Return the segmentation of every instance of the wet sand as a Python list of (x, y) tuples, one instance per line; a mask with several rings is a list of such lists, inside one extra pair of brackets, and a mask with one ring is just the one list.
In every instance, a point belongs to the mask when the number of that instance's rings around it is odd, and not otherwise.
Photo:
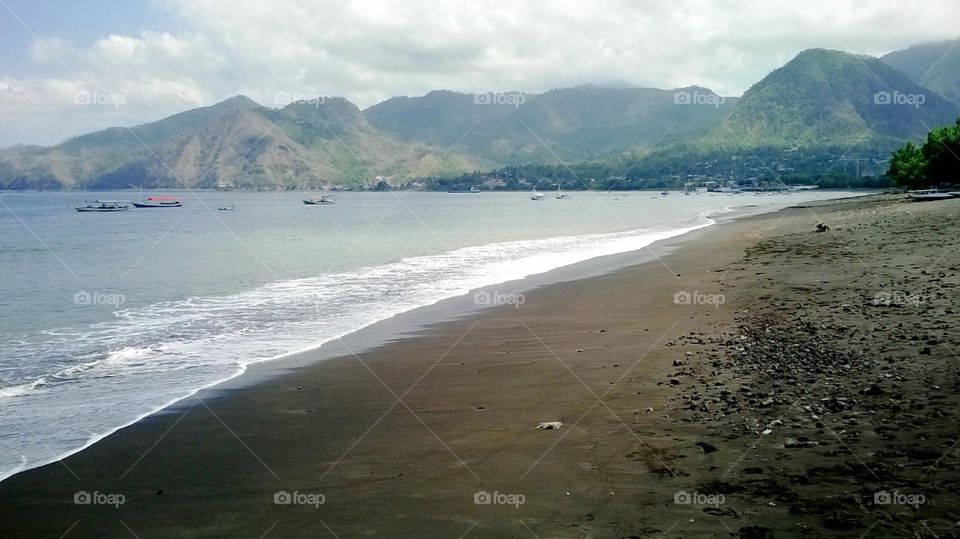
[[(434, 324), (422, 335), (356, 354), (346, 339), (325, 347), (339, 357), (303, 367), (248, 388), (202, 394), (123, 430), (78, 454), (0, 483), (0, 520), (4, 537), (357, 536), (414, 537), (779, 537), (805, 536), (948, 537), (958, 535), (960, 450), (957, 311), (960, 307), (960, 200), (911, 204), (885, 196), (818, 204), (721, 224), (686, 236), (673, 253), (602, 276), (550, 285), (526, 293), (523, 305), (494, 307), (467, 318)], [(541, 421), (560, 421), (559, 430), (535, 429)], [(831, 226), (829, 233), (814, 233), (817, 218)], [(87, 492), (92, 504), (74, 503), (77, 492)]]

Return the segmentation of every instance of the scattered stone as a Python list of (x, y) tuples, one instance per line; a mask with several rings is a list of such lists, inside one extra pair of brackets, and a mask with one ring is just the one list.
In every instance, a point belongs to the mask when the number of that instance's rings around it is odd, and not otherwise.
[(707, 442), (700, 441), (693, 444), (703, 450), (704, 454), (709, 454), (717, 451), (717, 447)]
[(796, 448), (810, 448), (815, 447), (819, 445), (817, 441), (803, 440), (799, 440), (791, 438), (786, 438), (784, 443), (784, 447), (789, 449)]

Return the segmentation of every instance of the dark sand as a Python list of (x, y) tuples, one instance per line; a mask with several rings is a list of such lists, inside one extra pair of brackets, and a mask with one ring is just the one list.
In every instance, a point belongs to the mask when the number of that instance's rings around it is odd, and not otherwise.
[[(957, 311), (960, 307), (960, 200), (909, 204), (881, 196), (860, 200), (798, 208), (720, 225), (689, 235), (675, 253), (600, 277), (547, 286), (528, 293), (524, 305), (492, 308), (466, 319), (436, 324), (424, 335), (365, 352), (316, 363), (249, 388), (203, 395), (120, 431), (79, 454), (0, 483), (0, 537), (297, 537), (301, 536), (468, 537), (956, 537), (960, 531), (960, 449)], [(74, 504), (77, 491), (124, 495), (122, 506)], [(304, 503), (325, 496), (323, 505), (274, 504), (277, 491), (296, 492)], [(704, 301), (723, 298), (722, 305), (675, 303), (679, 291)], [(475, 504), (479, 491), (499, 494), (498, 503)], [(535, 430), (539, 421), (562, 421), (560, 430)], [(830, 233), (813, 233), (816, 218), (832, 226)]]

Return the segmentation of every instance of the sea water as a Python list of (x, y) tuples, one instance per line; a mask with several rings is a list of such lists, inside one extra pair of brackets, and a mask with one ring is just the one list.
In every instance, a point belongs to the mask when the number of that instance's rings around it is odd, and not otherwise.
[[(543, 272), (596, 257), (640, 249), (653, 242), (712, 224), (711, 216), (730, 210), (758, 213), (812, 200), (853, 195), (849, 193), (821, 192), (757, 195), (572, 192), (562, 201), (548, 193), (543, 201), (532, 201), (527, 193), (454, 194), (410, 192), (340, 193), (338, 205), (303, 205), (304, 193), (193, 192), (163, 193), (184, 200), (182, 208), (138, 209), (113, 213), (78, 213), (72, 207), (81, 203), (76, 193), (0, 192), (0, 392), (0, 478), (57, 460), (193, 392), (242, 373), (247, 365), (314, 348), (379, 320), (478, 288)], [(130, 199), (134, 193), (87, 193), (86, 199)], [(236, 204), (234, 212), (216, 209)]]

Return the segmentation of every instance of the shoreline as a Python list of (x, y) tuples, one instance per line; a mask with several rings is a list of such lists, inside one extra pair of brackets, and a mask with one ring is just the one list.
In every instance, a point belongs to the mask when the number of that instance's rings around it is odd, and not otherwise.
[[(719, 219), (741, 207), (744, 211), (754, 205), (744, 205), (726, 208), (701, 216), (711, 222), (682, 229), (667, 231), (668, 236), (637, 249), (594, 257), (511, 280), (494, 283), (470, 290), (463, 294), (447, 297), (375, 320), (310, 347), (243, 364), (240, 371), (226, 378), (215, 381), (173, 398), (132, 420), (91, 438), (83, 446), (70, 450), (26, 468), (22, 468), (0, 477), (0, 483), (21, 473), (54, 464), (81, 452), (108, 438), (117, 432), (153, 417), (176, 412), (188, 400), (202, 394), (212, 396), (253, 386), (297, 368), (308, 367), (324, 360), (337, 358), (340, 352), (328, 352), (330, 343), (350, 338), (356, 341), (352, 349), (356, 352), (370, 351), (400, 339), (414, 337), (430, 325), (477, 314), (491, 306), (481, 306), (469, 300), (475, 292), (492, 287), (508, 287), (512, 293), (523, 293), (543, 286), (587, 278), (642, 262), (657, 255), (644, 256), (639, 253), (655, 246), (668, 249), (683, 241), (684, 237), (728, 220), (738, 219), (735, 215)], [(614, 269), (601, 266), (602, 262), (619, 258), (630, 260), (613, 264)], [(771, 210), (752, 215), (772, 214), (780, 210)]]
[[(956, 367), (947, 362), (951, 343), (949, 315), (957, 304), (944, 287), (957, 280), (955, 202), (910, 204), (877, 197), (825, 202), (740, 219), (678, 237), (678, 246), (657, 260), (601, 271), (593, 277), (536, 287), (521, 308), (502, 306), (427, 324), (407, 337), (367, 351), (353, 350), (346, 338), (336, 359), (282, 369), (242, 391), (222, 391), (129, 427), (59, 464), (24, 472), (0, 484), (1, 515), (17, 536), (79, 521), (77, 530), (118, 536), (124, 533), (178, 535), (288, 535), (324, 526), (341, 536), (392, 534), (496, 536), (657, 536), (667, 533), (717, 535), (733, 529), (746, 538), (801, 534), (898, 536), (925, 523), (942, 536), (958, 463), (948, 442), (955, 436), (956, 392)], [(861, 303), (892, 285), (930, 297), (914, 311)], [(922, 494), (936, 502), (907, 512), (870, 503), (879, 489)], [(117, 509), (74, 505), (69, 498), (78, 490), (125, 494), (128, 502)], [(272, 503), (277, 492), (323, 493), (327, 501), (319, 507), (291, 507)], [(484, 492), (524, 495), (518, 507), (476, 504), (473, 497)], [(726, 496), (726, 503), (704, 508), (675, 501), (682, 492)], [(937, 468), (937, 484), (921, 484), (897, 474), (919, 468)], [(925, 403), (927, 412), (902, 412), (884, 403), (899, 392), (898, 402)], [(679, 293), (727, 296), (716, 303), (677, 303)], [(900, 467), (885, 466), (902, 441), (913, 447)], [(778, 359), (777, 342), (812, 350)], [(813, 234), (811, 222), (818, 216), (833, 227), (831, 234)], [(538, 421), (562, 421), (561, 430), (535, 430)], [(854, 479), (863, 501), (844, 501)], [(806, 334), (807, 318), (823, 321), (814, 337)], [(903, 330), (887, 329), (887, 315), (907, 322)], [(824, 358), (853, 366), (849, 367), (819, 366)], [(943, 272), (919, 273), (940, 260)], [(790, 370), (795, 355), (801, 359), (799, 375)], [(810, 418), (792, 398), (816, 411)]]
[[(355, 352), (371, 350), (403, 338), (415, 337), (428, 326), (445, 321), (476, 315), (489, 306), (479, 306), (468, 300), (475, 292), (494, 287), (508, 288), (512, 294), (528, 292), (540, 287), (594, 277), (655, 259), (657, 255), (643, 252), (657, 248), (668, 252), (689, 239), (691, 235), (719, 224), (779, 212), (790, 207), (757, 212), (753, 210), (759, 205), (744, 203), (709, 212), (700, 216), (709, 222), (685, 228), (650, 234), (667, 235), (638, 249), (596, 256), (515, 279), (490, 284), (390, 315), (303, 349), (243, 364), (240, 371), (226, 378), (214, 381), (173, 398), (131, 420), (90, 439), (83, 445), (0, 477), (0, 484), (18, 474), (59, 462), (66, 458), (84, 451), (119, 431), (156, 416), (176, 412), (186, 401), (199, 395), (215, 395), (252, 386), (295, 369), (309, 366), (323, 360), (336, 358), (340, 352), (328, 352), (323, 348), (330, 343), (348, 338), (356, 340), (352, 348)], [(809, 202), (816, 205), (856, 199), (877, 194), (873, 192), (855, 195), (849, 190), (830, 190), (850, 196)], [(638, 191), (662, 191), (656, 189)]]

